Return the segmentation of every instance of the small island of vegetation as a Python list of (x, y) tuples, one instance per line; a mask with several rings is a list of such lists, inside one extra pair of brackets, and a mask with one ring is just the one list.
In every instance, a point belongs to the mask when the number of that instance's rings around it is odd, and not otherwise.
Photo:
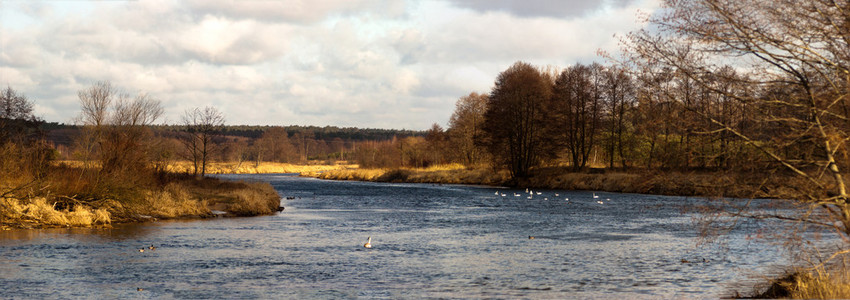
[[(54, 144), (50, 143), (42, 122), (32, 114), (32, 102), (8, 86), (0, 96), (0, 226), (5, 229), (14, 228), (35, 228), (61, 226), (107, 226), (112, 223), (146, 221), (160, 219), (213, 217), (215, 213), (239, 216), (271, 214), (279, 210), (280, 203), (278, 193), (267, 183), (230, 182), (204, 176), (204, 167), (194, 164), (193, 172), (173, 173), (166, 167), (169, 154), (161, 151), (162, 145), (153, 133), (151, 125), (163, 111), (159, 102), (144, 94), (133, 98), (107, 82), (99, 82), (78, 93), (82, 109), (77, 126), (72, 138), (74, 164), (57, 161), (60, 152)], [(192, 110), (187, 112), (188, 118), (200, 116), (208, 117), (203, 124), (198, 121), (187, 134), (187, 149), (198, 158), (205, 158), (210, 134), (223, 120), (214, 110)]]

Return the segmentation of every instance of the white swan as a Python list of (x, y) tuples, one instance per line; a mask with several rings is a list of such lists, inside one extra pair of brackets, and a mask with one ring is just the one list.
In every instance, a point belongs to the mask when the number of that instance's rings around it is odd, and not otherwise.
[(593, 192), (593, 197), (594, 199), (598, 199), (600, 197), (594, 193)]
[(367, 244), (366, 242), (363, 246), (366, 248), (372, 248), (371, 241), (371, 237), (368, 237)]

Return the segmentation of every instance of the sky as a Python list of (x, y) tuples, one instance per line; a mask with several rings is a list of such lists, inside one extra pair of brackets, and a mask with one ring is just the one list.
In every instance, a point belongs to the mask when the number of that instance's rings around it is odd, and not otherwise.
[(0, 85), (11, 87), (34, 102), (34, 114), (50, 122), (71, 123), (80, 110), (77, 92), (98, 81), (109, 81), (133, 96), (144, 93), (162, 102), (165, 113), (158, 123), (176, 124), (187, 109), (212, 106), (223, 112), (228, 125), (303, 125), (425, 130), (435, 123), (446, 126), (457, 99), (472, 92), (489, 93), (497, 75), (517, 61), (560, 68), (578, 63), (605, 62), (597, 53), (601, 50), (616, 54), (620, 46), (617, 38), (646, 25), (640, 21), (657, 9), (661, 0), (444, 0), (407, 1), (373, 0), (234, 0), (42, 1), (0, 0)]

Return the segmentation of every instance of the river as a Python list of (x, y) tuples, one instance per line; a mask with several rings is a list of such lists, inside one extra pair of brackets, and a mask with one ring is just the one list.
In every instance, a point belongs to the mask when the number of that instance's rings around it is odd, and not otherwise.
[[(707, 199), (582, 191), (533, 190), (531, 200), (525, 190), (472, 186), (328, 181), (284, 175), (222, 175), (227, 179), (269, 181), (283, 197), (296, 197), (282, 202), (286, 211), (272, 216), (115, 225), (112, 229), (53, 229), (0, 231), (0, 298), (297, 298), (301, 299), (332, 298), (511, 298), (715, 298), (728, 295), (732, 289), (750, 292), (754, 275), (763, 275), (773, 266), (786, 262), (774, 249), (747, 241), (745, 232), (731, 232), (724, 246), (697, 246), (698, 235), (693, 221), (697, 214), (688, 209)], [(362, 247), (371, 236), (372, 249)]]

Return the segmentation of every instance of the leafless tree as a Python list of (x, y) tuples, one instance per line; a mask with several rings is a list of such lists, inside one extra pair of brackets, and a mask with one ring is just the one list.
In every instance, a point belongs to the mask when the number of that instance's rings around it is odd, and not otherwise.
[(624, 70), (615, 67), (613, 68), (606, 68), (603, 73), (603, 96), (607, 109), (608, 118), (607, 147), (609, 155), (609, 168), (613, 168), (616, 155), (620, 160), (620, 165), (625, 168), (629, 166), (635, 147), (631, 133), (628, 117), (632, 110), (635, 100), (635, 91), (633, 81), (630, 75)]
[(553, 122), (558, 124), (561, 129), (556, 134), (568, 151), (572, 166), (576, 172), (587, 166), (591, 152), (595, 146), (602, 115), (602, 65), (595, 64), (588, 66), (578, 64), (562, 71), (555, 80), (553, 98), (551, 103), (552, 118)]
[(193, 173), (197, 176), (205, 176), (208, 160), (214, 148), (213, 138), (220, 132), (223, 127), (225, 120), (223, 114), (213, 107), (207, 106), (208, 107), (190, 109), (186, 110), (181, 117), (182, 122), (185, 127), (186, 135), (183, 141), (188, 151), (189, 156), (193, 163)]
[(149, 151), (152, 141), (149, 127), (162, 115), (163, 110), (159, 101), (146, 94), (141, 94), (135, 97), (131, 97), (125, 92), (106, 81), (100, 81), (87, 88), (78, 92), (81, 109), (78, 121), (84, 127), (83, 132), (77, 141), (85, 155), (84, 159), (88, 161), (97, 156), (102, 171), (109, 174), (122, 174), (132, 177), (140, 171), (150, 168), (151, 157)]
[[(713, 114), (681, 95), (670, 95), (669, 99), (710, 123), (716, 133), (722, 132), (726, 139), (733, 138), (761, 153), (761, 159), (750, 162), (771, 168), (762, 173), (766, 182), (770, 180), (772, 174), (787, 174), (798, 179), (784, 181), (786, 193), (780, 196), (793, 201), (799, 209), (786, 213), (746, 210), (733, 213), (759, 219), (773, 219), (791, 221), (793, 230), (784, 233), (790, 236), (808, 230), (821, 230), (825, 234), (834, 234), (850, 242), (850, 205), (844, 176), (849, 165), (847, 148), (850, 137), (850, 100), (847, 96), (850, 74), (850, 12), (847, 1), (817, 0), (766, 0), (756, 1), (700, 0), (689, 1), (667, 0), (661, 12), (650, 20), (656, 30), (633, 33), (625, 40), (632, 64), (648, 72), (660, 73), (669, 69), (684, 79), (677, 84), (680, 88), (687, 82), (747, 109), (744, 113), (751, 120), (749, 126), (737, 126), (733, 119), (724, 119), (723, 114)], [(837, 252), (831, 258), (850, 252), (848, 248)], [(749, 91), (741, 94), (741, 87)]]
[(547, 157), (551, 154), (554, 143), (549, 137), (547, 106), (552, 94), (552, 80), (550, 76), (529, 64), (522, 62), (517, 62), (499, 75), (492, 90), (488, 101), (483, 130), (486, 136), (484, 143), (496, 162), (507, 166), (513, 178), (523, 178), (528, 176), (531, 168), (540, 164), (542, 159)]
[(464, 164), (471, 167), (477, 165), (481, 160), (481, 156), (487, 151), (475, 142), (476, 138), (481, 136), (483, 132), (484, 115), (487, 109), (488, 96), (484, 94), (479, 94), (474, 92), (458, 99), (455, 106), (455, 110), (449, 121), (449, 128), (447, 132), (450, 142), (457, 151)]
[(288, 133), (283, 127), (273, 126), (265, 131), (262, 135), (256, 142), (259, 147), (261, 156), (258, 161), (263, 160), (277, 162), (295, 162), (300, 160), (298, 151), (288, 137)]
[[(43, 122), (32, 114), (33, 103), (24, 95), (9, 87), (8, 87), (0, 92), (0, 174), (0, 179), (8, 176), (13, 177), (25, 177), (32, 174), (36, 177), (42, 174), (48, 163), (50, 150), (42, 139), (42, 131), (38, 128)], [(0, 182), (0, 188), (4, 185)]]

